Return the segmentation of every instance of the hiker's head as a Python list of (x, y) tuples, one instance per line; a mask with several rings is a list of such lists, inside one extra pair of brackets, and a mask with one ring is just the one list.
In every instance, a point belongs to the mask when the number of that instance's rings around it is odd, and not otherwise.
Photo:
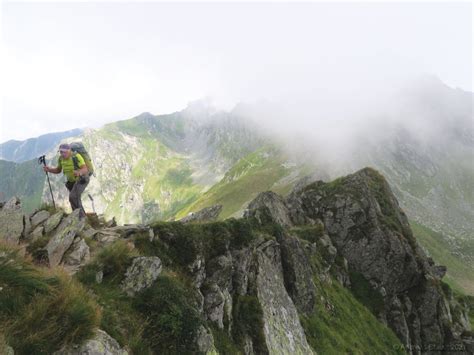
[(61, 157), (66, 159), (70, 157), (72, 153), (70, 145), (65, 143), (66, 144), (61, 144), (59, 148), (59, 152), (61, 156)]

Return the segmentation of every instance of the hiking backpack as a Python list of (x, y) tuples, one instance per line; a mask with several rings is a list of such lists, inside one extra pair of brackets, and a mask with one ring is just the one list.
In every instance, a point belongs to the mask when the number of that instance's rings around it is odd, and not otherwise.
[(73, 155), (73, 161), (75, 169), (79, 169), (78, 164), (77, 158), (73, 154), (79, 153), (84, 159), (86, 165), (87, 165), (89, 172), (89, 176), (93, 175), (94, 173), (94, 167), (92, 163), (92, 160), (83, 143), (81, 142), (73, 142), (70, 144)]

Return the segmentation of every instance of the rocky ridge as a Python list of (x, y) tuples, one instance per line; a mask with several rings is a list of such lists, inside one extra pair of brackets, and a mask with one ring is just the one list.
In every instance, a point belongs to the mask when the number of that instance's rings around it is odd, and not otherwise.
[[(0, 238), (9, 243), (23, 245), (25, 253), (30, 254), (37, 264), (53, 267), (61, 266), (81, 280), (91, 274), (90, 285), (104, 284), (125, 293), (131, 300), (152, 297), (152, 290), (170, 275), (180, 274), (192, 295), (189, 299), (190, 315), (195, 313), (196, 321), (187, 338), (181, 340), (190, 352), (205, 353), (223, 352), (222, 337), (245, 354), (276, 353), (310, 354), (318, 352), (318, 344), (307, 321), (312, 315), (318, 317), (319, 303), (334, 316), (343, 310), (323, 290), (336, 283), (347, 289), (376, 316), (381, 327), (387, 326), (397, 336), (391, 342), (392, 349), (404, 350), (409, 353), (439, 353), (447, 349), (473, 353), (473, 340), (466, 302), (454, 296), (442, 281), (445, 269), (426, 256), (414, 238), (405, 214), (401, 209), (386, 180), (374, 169), (366, 168), (328, 183), (320, 181), (299, 185), (285, 198), (272, 192), (263, 192), (249, 204), (243, 218), (217, 222), (208, 221), (217, 218), (220, 206), (192, 214), (190, 220), (143, 225), (117, 226), (102, 220), (82, 221), (75, 212), (69, 215), (41, 210), (29, 215), (22, 213), (18, 199), (11, 199), (0, 208)], [(99, 253), (123, 241), (133, 253), (119, 270), (108, 270)], [(98, 330), (98, 340), (113, 344), (97, 354), (123, 354), (125, 344), (119, 344), (102, 330)], [(65, 354), (76, 353), (77, 348), (60, 350)], [(109, 281), (111, 273), (118, 273), (118, 281)], [(155, 353), (161, 344), (149, 345)]]

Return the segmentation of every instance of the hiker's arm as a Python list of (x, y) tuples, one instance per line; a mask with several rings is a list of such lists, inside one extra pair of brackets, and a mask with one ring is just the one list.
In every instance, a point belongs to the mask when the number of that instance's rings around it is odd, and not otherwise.
[(55, 174), (59, 174), (62, 170), (62, 168), (60, 167), (54, 167), (44, 166), (43, 169), (46, 173), (47, 172)]
[(82, 166), (81, 166), (79, 170), (75, 170), (74, 173), (75, 176), (83, 176), (87, 175), (88, 171), (87, 165), (85, 164)]

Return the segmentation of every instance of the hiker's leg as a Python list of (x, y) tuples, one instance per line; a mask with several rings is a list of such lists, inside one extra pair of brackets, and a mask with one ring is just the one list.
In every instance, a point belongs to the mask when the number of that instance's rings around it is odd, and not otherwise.
[(83, 182), (79, 182), (79, 181), (75, 183), (69, 195), (69, 199), (71, 206), (73, 210), (80, 208), (80, 216), (85, 217), (85, 211), (82, 204), (81, 197), (82, 192), (84, 191), (89, 182), (89, 178), (85, 178)]

